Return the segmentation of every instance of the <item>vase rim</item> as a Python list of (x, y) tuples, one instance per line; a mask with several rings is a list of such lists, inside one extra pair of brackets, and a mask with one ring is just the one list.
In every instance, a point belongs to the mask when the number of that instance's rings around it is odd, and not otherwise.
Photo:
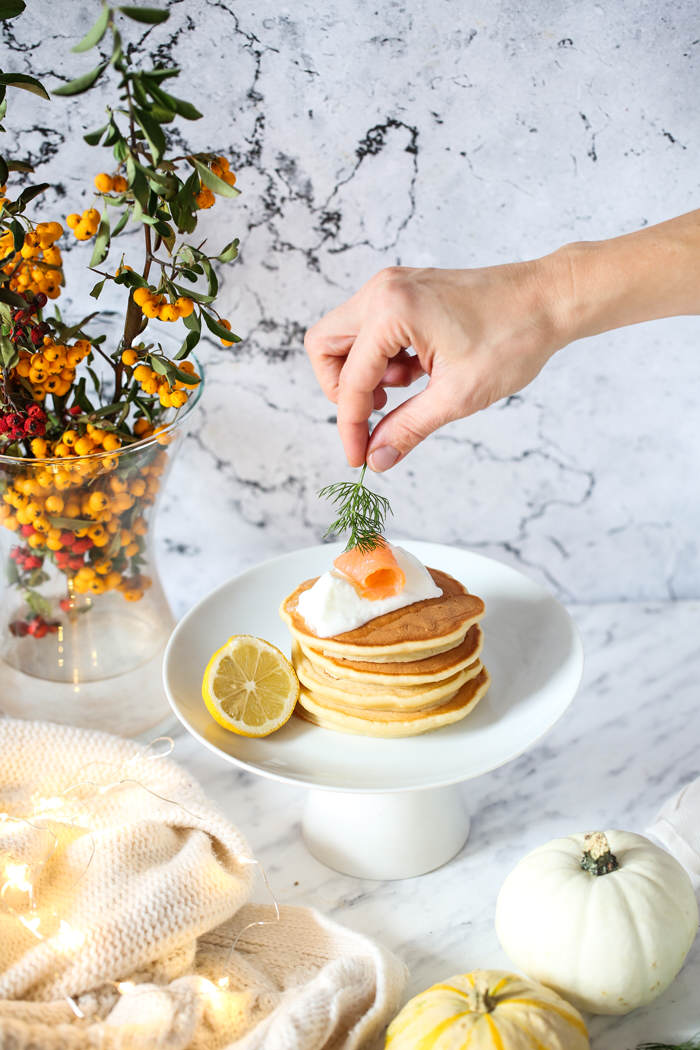
[(191, 396), (183, 407), (176, 410), (175, 416), (159, 430), (146, 437), (112, 451), (103, 450), (80, 456), (70, 456), (28, 457), (7, 455), (0, 453), (0, 465), (9, 464), (16, 466), (20, 464), (44, 465), (67, 464), (83, 461), (102, 459), (108, 456), (117, 458), (137, 450), (141, 450), (155, 444), (161, 444), (163, 436), (175, 431), (189, 416), (200, 400), (204, 384), (204, 369), (200, 360), (191, 353), (190, 358), (196, 363), (200, 379)]

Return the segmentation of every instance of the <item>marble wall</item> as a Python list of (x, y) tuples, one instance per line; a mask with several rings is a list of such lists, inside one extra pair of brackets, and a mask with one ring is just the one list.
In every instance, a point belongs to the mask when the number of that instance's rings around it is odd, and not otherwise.
[[(240, 234), (242, 254), (223, 280), (222, 304), (244, 341), (234, 353), (206, 344), (207, 387), (165, 499), (159, 536), (165, 579), (178, 611), (244, 563), (319, 539), (329, 515), (314, 495), (321, 485), (347, 475), (331, 406), (319, 392), (301, 346), (305, 328), (385, 264), (471, 266), (536, 256), (570, 240), (611, 236), (698, 206), (700, 32), (694, 0), (599, 3), (544, 0), (420, 0), (239, 3), (235, 0), (170, 0), (171, 20), (164, 27), (127, 29), (137, 51), (182, 66), (178, 92), (195, 101), (206, 117), (181, 129), (190, 147), (223, 150), (232, 157), (243, 196), (205, 216), (205, 226), (215, 245)], [(700, 450), (700, 319), (688, 318), (659, 322), (598, 337), (564, 349), (526, 391), (436, 435), (377, 484), (395, 506), (395, 533), (465, 545), (520, 566), (569, 601), (700, 597), (698, 454)], [(15, 153), (32, 158), (56, 188), (45, 196), (52, 215), (90, 206), (92, 174), (109, 166), (106, 155), (83, 145), (82, 132), (99, 124), (114, 90), (108, 85), (73, 100), (14, 96), (9, 124)], [(3, 66), (40, 75), (49, 86), (88, 68), (91, 59), (68, 51), (97, 13), (99, 4), (82, 0), (30, 0), (28, 12), (6, 30)], [(71, 247), (64, 310), (88, 313), (87, 247)], [(119, 310), (119, 299), (105, 299), (106, 309)]]

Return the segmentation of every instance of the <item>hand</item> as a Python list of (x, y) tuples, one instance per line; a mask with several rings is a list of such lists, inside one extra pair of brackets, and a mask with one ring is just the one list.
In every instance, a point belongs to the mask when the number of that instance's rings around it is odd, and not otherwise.
[[(305, 344), (322, 389), (338, 406), (338, 426), (350, 466), (359, 466), (366, 460), (375, 472), (389, 469), (429, 434), (448, 421), (469, 415), (528, 384), (556, 350), (576, 339), (647, 320), (700, 312), (700, 209), (655, 225), (606, 241), (573, 243), (535, 261), (471, 270), (389, 268), (380, 272), (345, 303), (329, 313), (307, 332)], [(381, 420), (368, 441), (368, 423), (372, 410), (385, 407), (387, 387), (408, 386), (425, 373), (431, 377), (425, 390), (403, 402)]]
[[(567, 343), (568, 266), (555, 254), (536, 261), (469, 270), (391, 268), (381, 271), (346, 302), (330, 312), (306, 333), (305, 345), (321, 388), (338, 407), (338, 428), (350, 466), (359, 466), (366, 461), (373, 471), (388, 470), (429, 434), (451, 420), (467, 416), (528, 385), (555, 351)], [(426, 388), (385, 415), (368, 439), (368, 422), (372, 411), (387, 404), (386, 387), (407, 387), (426, 373), (430, 378)]]

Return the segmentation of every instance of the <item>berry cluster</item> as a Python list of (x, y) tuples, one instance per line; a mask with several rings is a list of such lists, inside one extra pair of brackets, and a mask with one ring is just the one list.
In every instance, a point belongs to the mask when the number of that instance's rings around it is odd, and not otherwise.
[(139, 307), (144, 315), (149, 318), (157, 318), (162, 321), (173, 322), (191, 315), (195, 306), (191, 298), (180, 297), (171, 302), (166, 296), (154, 291), (147, 287), (140, 287), (135, 289), (133, 296), (134, 301)]
[(14, 252), (14, 238), (11, 232), (7, 231), (0, 236), (0, 257), (3, 273), (9, 277), (8, 285), (11, 290), (22, 295), (28, 292), (35, 294), (42, 294), (51, 299), (59, 297), (62, 280), (62, 258), (60, 250), (55, 243), (63, 233), (63, 227), (57, 222), (39, 223), (38, 225), (25, 235), (24, 242), (19, 252)]
[(76, 238), (81, 241), (87, 240), (94, 236), (98, 229), (100, 220), (99, 212), (93, 207), (82, 212), (82, 214), (76, 213), (70, 213), (66, 218), (66, 223), (72, 230)]
[(191, 362), (185, 361), (179, 363), (179, 370), (193, 377), (193, 383), (189, 384), (177, 378), (173, 384), (164, 376), (159, 374), (145, 363), (138, 363), (138, 355), (134, 349), (128, 349), (122, 353), (122, 362), (129, 367), (136, 365), (133, 371), (133, 377), (139, 385), (142, 391), (149, 396), (157, 395), (163, 408), (180, 408), (186, 403), (188, 396), (187, 389), (188, 385), (196, 385), (199, 379)]
[(27, 635), (31, 635), (36, 638), (42, 638), (48, 633), (57, 633), (60, 625), (56, 622), (47, 621), (41, 614), (36, 614), (28, 620), (16, 620), (10, 623), (9, 627), (12, 634), (19, 637)]
[(127, 179), (120, 175), (111, 176), (106, 173), (99, 173), (94, 180), (95, 185), (98, 191), (103, 194), (110, 193), (124, 193), (128, 188)]
[(47, 417), (45, 412), (37, 403), (29, 405), (25, 413), (12, 411), (8, 412), (0, 412), (0, 436), (12, 442), (39, 437), (45, 433)]

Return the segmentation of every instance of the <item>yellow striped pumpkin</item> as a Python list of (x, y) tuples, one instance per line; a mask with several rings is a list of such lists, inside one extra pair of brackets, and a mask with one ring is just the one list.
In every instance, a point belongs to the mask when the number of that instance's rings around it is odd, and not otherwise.
[(539, 984), (503, 971), (478, 970), (467, 974), (457, 975), (422, 992), (407, 1003), (389, 1026), (384, 1050), (590, 1050), (587, 1029), (579, 1012), (553, 991)]

